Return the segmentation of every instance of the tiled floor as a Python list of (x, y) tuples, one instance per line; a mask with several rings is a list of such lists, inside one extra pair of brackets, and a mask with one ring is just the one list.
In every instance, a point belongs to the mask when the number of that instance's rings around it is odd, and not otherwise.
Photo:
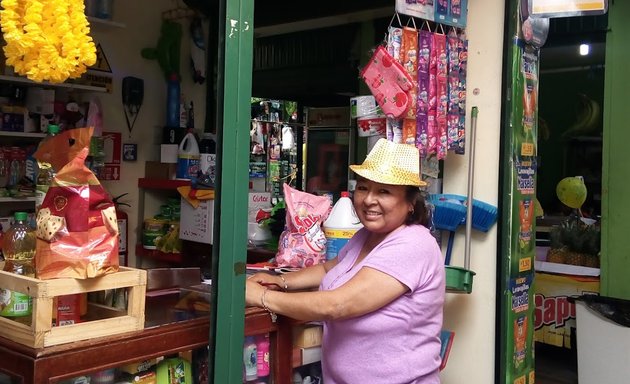
[(577, 356), (575, 352), (569, 349), (556, 347), (544, 344), (536, 343), (536, 359), (535, 363), (536, 371), (536, 384), (578, 384), (577, 365)]

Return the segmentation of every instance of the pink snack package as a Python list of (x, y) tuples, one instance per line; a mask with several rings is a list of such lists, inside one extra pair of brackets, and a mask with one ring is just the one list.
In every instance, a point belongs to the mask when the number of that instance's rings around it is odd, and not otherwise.
[(277, 266), (284, 267), (302, 268), (321, 263), (326, 260), (326, 239), (322, 225), (328, 216), (331, 209), (331, 203), (329, 198), (325, 196), (318, 196), (295, 189), (284, 183), (283, 188), (286, 206), (286, 227), (280, 236), (276, 258)]

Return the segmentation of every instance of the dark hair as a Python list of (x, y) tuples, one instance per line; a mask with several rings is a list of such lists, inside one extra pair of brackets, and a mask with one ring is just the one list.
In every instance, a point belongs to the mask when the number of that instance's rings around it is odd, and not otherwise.
[(426, 227), (430, 227), (430, 220), (429, 215), (423, 194), (417, 186), (406, 186), (406, 200), (413, 205), (413, 211), (409, 213), (404, 223), (408, 225), (414, 224), (418, 224), (422, 225)]

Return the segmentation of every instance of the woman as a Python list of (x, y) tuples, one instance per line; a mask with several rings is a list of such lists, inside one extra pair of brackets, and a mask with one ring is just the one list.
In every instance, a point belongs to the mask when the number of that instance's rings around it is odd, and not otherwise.
[(418, 187), (426, 184), (419, 179), (419, 151), (413, 146), (393, 143), (381, 138), (362, 164), (349, 166), (358, 176), (353, 202), (357, 215), (364, 227), (355, 234), (334, 259), (296, 272), (279, 275), (258, 273), (248, 278), (246, 286), (246, 304), (262, 307), (273, 313), (277, 313), (301, 320), (318, 320), (323, 322), (322, 362), (324, 382), (328, 384), (381, 383), (385, 384), (404, 383), (439, 384), (440, 348), (440, 335), (445, 288), (443, 263), (439, 247), (427, 228), (427, 212)]

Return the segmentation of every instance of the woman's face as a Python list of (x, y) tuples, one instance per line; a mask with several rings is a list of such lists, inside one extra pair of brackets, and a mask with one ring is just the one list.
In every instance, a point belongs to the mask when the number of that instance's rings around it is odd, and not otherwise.
[(359, 178), (353, 197), (354, 208), (361, 222), (365, 228), (374, 233), (382, 233), (386, 234), (400, 227), (405, 221), (413, 206), (406, 199), (406, 186), (398, 185), (381, 184), (364, 178)]

